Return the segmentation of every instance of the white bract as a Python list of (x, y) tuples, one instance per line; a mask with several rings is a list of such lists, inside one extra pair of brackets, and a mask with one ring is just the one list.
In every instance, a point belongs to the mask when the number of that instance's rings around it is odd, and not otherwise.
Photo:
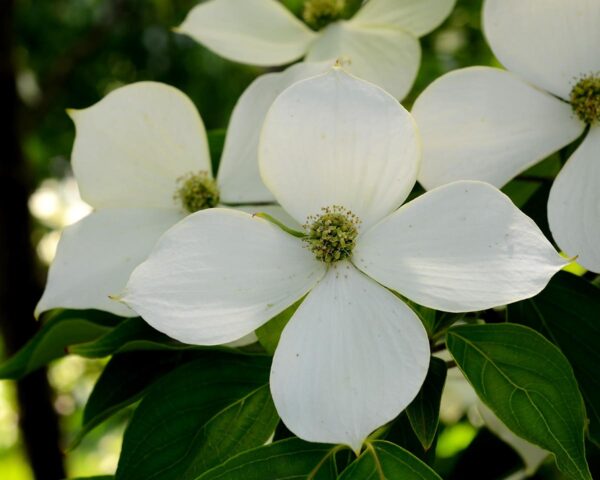
[(348, 61), (347, 69), (354, 74), (379, 85), (399, 99), (407, 95), (414, 81), (420, 64), (421, 50), (418, 38), (435, 29), (450, 14), (456, 0), (369, 0), (349, 19), (344, 19), (356, 0), (308, 0), (304, 1), (303, 22), (297, 18), (277, 0), (210, 0), (200, 4), (193, 9), (178, 30), (190, 36), (218, 54), (233, 61), (262, 66), (284, 65), (304, 57), (309, 63), (341, 58)]
[(299, 239), (268, 220), (233, 210), (213, 209), (192, 214), (167, 232), (159, 241), (151, 256), (133, 272), (122, 298), (152, 326), (183, 342), (202, 345), (221, 344), (249, 333), (303, 297), (303, 301), (283, 331), (273, 361), (270, 383), (275, 405), (285, 424), (298, 436), (309, 441), (347, 444), (358, 451), (367, 435), (396, 416), (416, 397), (427, 372), (430, 355), (428, 338), (420, 319), (391, 289), (429, 307), (453, 311), (470, 311), (515, 301), (537, 294), (565, 263), (533, 223), (496, 189), (482, 182), (460, 182), (432, 191), (398, 209), (415, 184), (420, 156), (420, 144), (413, 118), (386, 91), (334, 68), (328, 73), (294, 84), (277, 98), (265, 120), (259, 151), (259, 164), (264, 182), (287, 212), (299, 223), (306, 223)]
[[(265, 188), (258, 171), (257, 151), (260, 127), (268, 109), (278, 94), (294, 82), (325, 70), (327, 65), (301, 63), (281, 73), (265, 75), (253, 82), (239, 100), (233, 112), (217, 178), (213, 180), (205, 127), (193, 103), (177, 89), (160, 83), (142, 82), (117, 89), (90, 108), (69, 112), (75, 123), (77, 132), (72, 155), (72, 165), (83, 199), (96, 209), (93, 213), (63, 231), (55, 259), (50, 268), (46, 289), (36, 309), (37, 315), (54, 308), (98, 309), (124, 316), (136, 316), (126, 305), (112, 301), (108, 297), (122, 291), (133, 269), (146, 258), (159, 236), (194, 209), (216, 206), (219, 201), (253, 212), (252, 203), (273, 202), (273, 195)], [(273, 206), (266, 209), (281, 215), (281, 209)], [(182, 199), (182, 187), (188, 196)]]
[(565, 165), (553, 184), (548, 205), (548, 217), (553, 236), (561, 248), (589, 270), (600, 271), (600, 1), (596, 0), (486, 0), (483, 13), (484, 30), (492, 50), (509, 71), (485, 67), (473, 67), (452, 72), (433, 82), (416, 101), (413, 111), (424, 140), (424, 158), (419, 180), (427, 190), (459, 179), (473, 179), (487, 181), (499, 187), (544, 158), (572, 142), (586, 132), (583, 141)]

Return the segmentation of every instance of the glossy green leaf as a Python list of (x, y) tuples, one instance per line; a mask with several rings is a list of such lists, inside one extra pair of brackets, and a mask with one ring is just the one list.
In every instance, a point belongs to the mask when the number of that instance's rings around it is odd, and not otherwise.
[[(256, 392), (268, 383), (270, 364), (270, 358), (262, 356), (237, 355), (220, 352), (208, 352), (205, 358), (193, 361), (177, 368), (152, 385), (137, 408), (125, 433), (121, 455), (116, 476), (117, 480), (181, 480), (186, 471), (194, 465), (213, 466), (234, 454), (265, 443), (275, 428), (274, 407)], [(223, 440), (223, 431), (228, 428), (232, 439), (238, 437), (238, 443)], [(233, 413), (237, 415), (235, 422), (231, 421)]]
[(90, 341), (103, 335), (125, 319), (104, 312), (96, 311), (58, 310), (52, 312), (47, 321), (36, 335), (17, 353), (0, 367), (0, 378), (9, 379), (18, 379), (58, 358), (65, 356), (67, 348), (73, 344)]
[(442, 480), (439, 476), (428, 466), (409, 452), (394, 444), (383, 440), (369, 441), (359, 458), (348, 467), (338, 479), (343, 480), (390, 480), (394, 479), (411, 480)]
[(108, 363), (102, 372), (92, 391), (83, 411), (82, 428), (73, 442), (71, 448), (77, 445), (82, 438), (91, 430), (117, 412), (139, 400), (147, 388), (158, 379), (182, 363), (198, 358), (203, 353), (199, 352), (150, 352), (123, 353), (115, 355)]
[(571, 364), (586, 404), (586, 409), (590, 420), (589, 429), (590, 438), (600, 446), (600, 349), (600, 289), (584, 279), (571, 274), (561, 272), (553, 278), (545, 290), (536, 297), (508, 306), (509, 321), (529, 326), (539, 332), (559, 347)]
[(585, 414), (583, 402), (572, 368), (560, 350), (538, 333), (526, 327), (507, 323), (499, 324), (461, 326), (450, 329), (447, 336), (448, 349), (482, 401), (515, 433), (525, 439), (546, 449), (555, 455), (558, 468), (571, 479), (592, 480), (585, 458), (584, 433)]
[(136, 317), (125, 320), (114, 329), (91, 341), (74, 345), (69, 348), (69, 353), (71, 353), (90, 358), (102, 358), (120, 352), (140, 350), (166, 350), (189, 349), (195, 348), (193, 346), (185, 345), (176, 341), (152, 328), (142, 318)]
[(263, 444), (275, 429), (279, 420), (270, 392), (268, 383), (266, 384), (231, 405), (206, 423), (199, 434), (204, 440), (199, 448), (194, 454), (194, 460), (183, 476), (180, 476), (181, 480), (192, 480), (209, 469), (223, 463), (234, 453)]
[(312, 480), (335, 480), (337, 476), (335, 465), (335, 454), (344, 448), (339, 446), (311, 443), (295, 438), (284, 440), (250, 450), (233, 457), (221, 465), (216, 467), (197, 477), (193, 480), (289, 480), (293, 479)]
[(430, 448), (434, 440), (438, 428), (440, 405), (442, 393), (446, 379), (447, 369), (445, 362), (438, 358), (432, 357), (424, 384), (414, 401), (407, 407), (406, 411), (412, 427), (415, 433), (426, 450)]

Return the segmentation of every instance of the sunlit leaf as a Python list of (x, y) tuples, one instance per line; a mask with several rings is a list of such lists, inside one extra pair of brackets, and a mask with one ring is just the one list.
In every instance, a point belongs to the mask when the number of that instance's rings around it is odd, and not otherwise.
[(590, 438), (600, 446), (600, 289), (584, 279), (571, 274), (560, 273), (554, 277), (545, 290), (535, 297), (509, 306), (508, 310), (509, 320), (535, 329), (560, 348), (571, 364), (586, 404), (587, 413), (590, 420), (589, 430)]
[(260, 343), (267, 352), (272, 355), (274, 353), (279, 342), (280, 337), (283, 330), (303, 300), (301, 299), (270, 320), (255, 331)]

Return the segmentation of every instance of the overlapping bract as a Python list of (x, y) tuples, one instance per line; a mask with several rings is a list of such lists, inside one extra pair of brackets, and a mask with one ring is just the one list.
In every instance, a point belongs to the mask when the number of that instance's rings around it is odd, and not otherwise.
[[(174, 197), (180, 177), (200, 171), (212, 178), (212, 169), (204, 125), (193, 103), (182, 93), (173, 87), (153, 82), (140, 82), (116, 90), (92, 107), (69, 112), (78, 130), (71, 160), (83, 199), (95, 208), (94, 212), (63, 232), (56, 257), (50, 268), (47, 286), (36, 310), (37, 315), (54, 308), (98, 309), (124, 316), (136, 316), (134, 312), (123, 304), (112, 301), (109, 297), (122, 291), (131, 272), (149, 253), (160, 235), (186, 215), (180, 203)], [(244, 205), (252, 211), (251, 203), (274, 202), (273, 196), (264, 186), (259, 176), (256, 152), (261, 124), (271, 103), (280, 92), (297, 80), (324, 71), (326, 64), (299, 64), (281, 73), (266, 75), (253, 82), (238, 102), (233, 114), (216, 182), (223, 202)]]

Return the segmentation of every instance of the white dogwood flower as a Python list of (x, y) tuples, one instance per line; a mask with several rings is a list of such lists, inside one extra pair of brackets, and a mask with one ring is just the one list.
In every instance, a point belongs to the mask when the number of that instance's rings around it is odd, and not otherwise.
[(193, 8), (177, 31), (187, 34), (219, 55), (231, 60), (259, 66), (275, 66), (287, 64), (303, 57), (310, 62), (343, 58), (349, 61), (348, 70), (355, 75), (379, 85), (399, 99), (407, 95), (414, 81), (420, 64), (421, 50), (418, 39), (440, 25), (453, 9), (455, 0), (369, 0), (355, 13), (361, 2), (354, 0), (305, 0), (302, 15), (304, 22), (297, 18), (277, 0), (209, 0)]
[(399, 414), (416, 397), (427, 372), (430, 355), (428, 338), (420, 319), (394, 291), (428, 307), (451, 311), (479, 310), (536, 295), (565, 263), (535, 225), (495, 188), (482, 182), (460, 182), (431, 191), (398, 209), (415, 184), (420, 156), (419, 137), (412, 117), (385, 90), (337, 70), (294, 84), (277, 98), (268, 114), (263, 129), (259, 151), (259, 164), (264, 182), (287, 212), (305, 227), (294, 236), (268, 220), (234, 210), (212, 209), (192, 214), (162, 236), (150, 257), (133, 272), (122, 299), (155, 328), (186, 343), (216, 346), (249, 333), (303, 297), (303, 301), (283, 331), (273, 361), (270, 382), (275, 405), (285, 424), (299, 437), (311, 441), (347, 444), (358, 451), (367, 435)]
[(109, 300), (109, 296), (121, 292), (134, 268), (145, 259), (161, 234), (192, 211), (227, 203), (252, 212), (260, 208), (281, 216), (281, 208), (273, 206), (251, 207), (252, 203), (273, 202), (273, 196), (262, 183), (258, 170), (257, 152), (260, 127), (268, 109), (278, 94), (295, 81), (323, 71), (328, 67), (324, 64), (301, 64), (292, 66), (284, 72), (265, 75), (253, 82), (239, 100), (232, 115), (217, 178), (213, 179), (205, 127), (193, 103), (177, 89), (160, 83), (142, 82), (116, 89), (91, 108), (69, 112), (75, 123), (77, 132), (72, 157), (72, 165), (83, 199), (96, 209), (93, 213), (63, 231), (55, 259), (51, 266), (45, 291), (36, 309), (37, 315), (54, 308), (98, 309), (124, 316), (136, 316), (126, 305)]
[(424, 140), (424, 158), (419, 180), (427, 189), (460, 179), (474, 179), (486, 181), (500, 187), (521, 172), (585, 134), (583, 141), (562, 169), (553, 184), (548, 203), (548, 220), (555, 240), (567, 254), (578, 257), (578, 262), (590, 270), (600, 273), (600, 47), (600, 3), (596, 0), (486, 0), (483, 13), (484, 30), (492, 50), (509, 71), (485, 67), (473, 67), (452, 72), (433, 82), (418, 99), (413, 110)]

